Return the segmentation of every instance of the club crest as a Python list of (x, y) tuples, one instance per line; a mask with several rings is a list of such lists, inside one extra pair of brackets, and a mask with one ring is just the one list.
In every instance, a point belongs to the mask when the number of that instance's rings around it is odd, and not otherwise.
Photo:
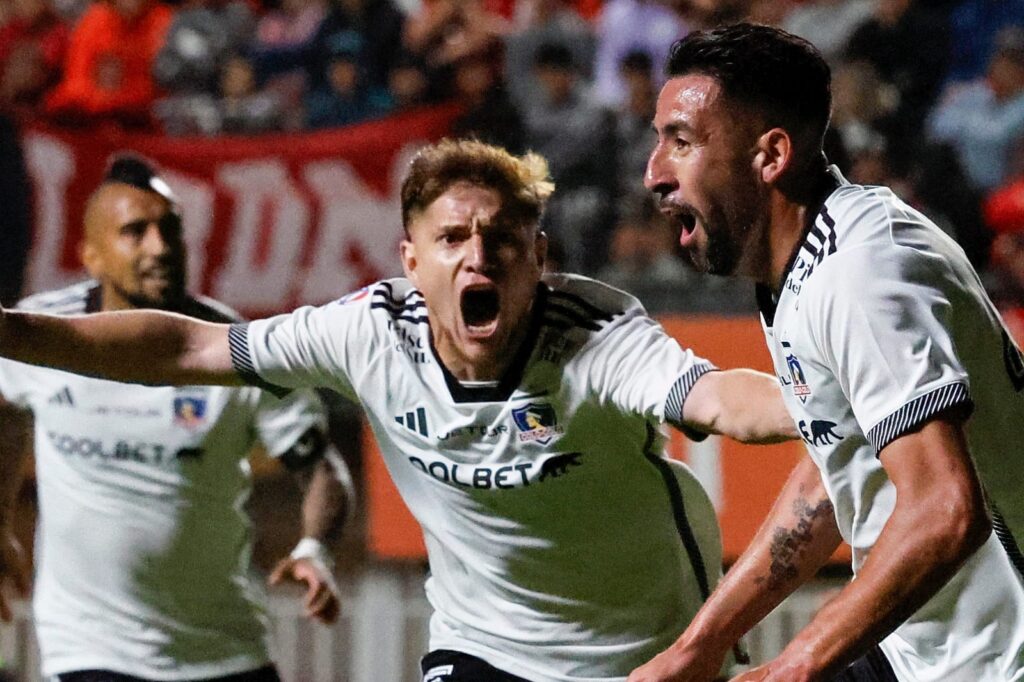
[(530, 403), (524, 406), (512, 410), (512, 417), (519, 432), (518, 437), (521, 442), (535, 442), (545, 445), (551, 442), (555, 436), (563, 433), (563, 428), (557, 424), (557, 418), (553, 407), (546, 403)]
[(197, 428), (206, 421), (207, 401), (205, 398), (193, 396), (179, 396), (174, 398), (173, 406), (174, 408), (174, 419), (175, 423), (190, 429)]
[(806, 381), (806, 377), (798, 359), (794, 355), (789, 354), (786, 359), (787, 364), (792, 382), (792, 386), (793, 394), (804, 403), (810, 395), (812, 391)]

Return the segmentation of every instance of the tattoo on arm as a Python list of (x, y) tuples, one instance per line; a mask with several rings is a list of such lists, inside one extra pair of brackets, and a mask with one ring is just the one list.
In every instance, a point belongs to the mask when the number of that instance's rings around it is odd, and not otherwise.
[(769, 576), (762, 576), (755, 579), (756, 584), (766, 584), (769, 591), (779, 590), (799, 576), (798, 564), (800, 556), (813, 539), (813, 527), (819, 518), (833, 513), (833, 505), (827, 497), (820, 500), (814, 506), (801, 494), (793, 503), (793, 511), (796, 518), (796, 526), (791, 528), (776, 526), (770, 548), (771, 562)]

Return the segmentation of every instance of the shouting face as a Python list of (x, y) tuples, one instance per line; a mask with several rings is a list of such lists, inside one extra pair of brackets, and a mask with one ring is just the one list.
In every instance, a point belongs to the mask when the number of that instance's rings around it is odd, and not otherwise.
[(499, 378), (525, 336), (537, 286), (541, 276), (546, 248), (546, 239), (536, 226), (512, 219), (503, 209), (501, 196), (496, 190), (460, 181), (449, 188), (410, 221), (408, 239), (402, 243), (401, 252), (405, 274), (422, 293), (426, 302), (434, 344), (440, 358), (455, 376), (464, 380), (491, 380)]
[(724, 275), (753, 273), (751, 248), (767, 203), (767, 190), (760, 181), (755, 165), (757, 130), (755, 117), (743, 114), (737, 105), (728, 102), (715, 78), (702, 74), (690, 74), (670, 79), (663, 88), (658, 99), (654, 125), (659, 139), (649, 158), (644, 184), (658, 196), (661, 209), (679, 230), (680, 241), (699, 270)]
[(86, 239), (82, 249), (82, 260), (90, 274), (101, 283), (104, 309), (147, 308), (173, 309), (183, 301), (185, 284), (185, 253), (180, 220), (170, 203), (161, 195), (125, 184), (111, 183), (101, 188), (91, 201), (86, 212)]

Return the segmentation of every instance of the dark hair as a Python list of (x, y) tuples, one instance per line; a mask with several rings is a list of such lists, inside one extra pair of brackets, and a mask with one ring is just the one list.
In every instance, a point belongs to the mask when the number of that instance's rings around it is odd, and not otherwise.
[(566, 71), (574, 71), (575, 67), (572, 53), (569, 47), (561, 43), (549, 42), (539, 46), (534, 54), (533, 61), (533, 65), (538, 68), (548, 68)]
[(131, 153), (118, 153), (110, 161), (101, 185), (116, 183), (128, 185), (146, 191), (157, 193), (173, 205), (176, 200), (167, 183), (159, 177), (156, 170), (152, 164), (142, 157)]
[(695, 72), (711, 76), (720, 84), (726, 97), (754, 108), (762, 115), (768, 125), (781, 127), (791, 134), (796, 144), (809, 154), (819, 153), (831, 111), (831, 82), (830, 69), (817, 49), (808, 41), (776, 28), (746, 22), (705, 31), (695, 31), (673, 44), (666, 68), (666, 75), (673, 78)]
[(412, 220), (452, 186), (464, 182), (496, 190), (502, 198), (503, 212), (523, 224), (538, 224), (547, 201), (555, 186), (550, 180), (547, 162), (539, 154), (529, 153), (521, 156), (514, 156), (502, 148), (475, 140), (457, 140), (445, 139), (420, 150), (413, 159), (401, 188), (402, 222), (407, 234)]
[(635, 49), (627, 53), (620, 61), (619, 65), (621, 70), (650, 74), (653, 65), (653, 61), (649, 53), (643, 50)]

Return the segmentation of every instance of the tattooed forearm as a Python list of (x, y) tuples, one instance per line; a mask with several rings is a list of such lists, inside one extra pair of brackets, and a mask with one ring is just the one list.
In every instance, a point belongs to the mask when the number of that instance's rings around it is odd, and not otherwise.
[(793, 503), (793, 512), (796, 519), (795, 527), (776, 527), (770, 547), (771, 561), (769, 575), (756, 578), (755, 582), (759, 584), (765, 583), (768, 589), (772, 591), (780, 589), (799, 576), (798, 566), (801, 555), (813, 539), (813, 531), (816, 521), (824, 516), (833, 514), (833, 506), (827, 497), (821, 499), (813, 506), (802, 494)]

